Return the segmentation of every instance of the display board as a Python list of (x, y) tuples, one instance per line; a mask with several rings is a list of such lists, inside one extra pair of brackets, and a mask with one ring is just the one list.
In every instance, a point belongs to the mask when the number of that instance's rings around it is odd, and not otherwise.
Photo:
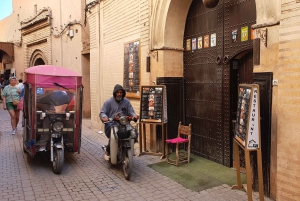
[(133, 98), (140, 98), (140, 91), (139, 93), (140, 87), (140, 44), (138, 40), (136, 41), (130, 42), (125, 44), (124, 47), (124, 78), (123, 85), (124, 89), (126, 92), (126, 97)]
[(248, 149), (256, 149), (260, 148), (260, 114), (259, 107), (260, 109), (259, 98), (259, 85), (253, 84), (240, 84), (238, 88), (238, 96), (237, 113), (235, 129), (235, 137), (242, 145)]
[(141, 86), (141, 90), (140, 109), (140, 120), (141, 122), (162, 123), (166, 123), (167, 121), (167, 104), (166, 89), (164, 85), (153, 85), (149, 86)]

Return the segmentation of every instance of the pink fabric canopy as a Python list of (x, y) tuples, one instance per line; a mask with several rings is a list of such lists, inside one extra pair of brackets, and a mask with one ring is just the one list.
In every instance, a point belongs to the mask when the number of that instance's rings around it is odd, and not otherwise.
[(61, 67), (49, 65), (39, 65), (41, 66), (37, 66), (31, 67), (25, 70), (26, 78), (26, 82), (38, 87), (53, 87), (57, 86), (56, 84), (62, 85), (63, 86), (67, 88), (77, 88), (81, 86), (82, 84), (82, 76), (79, 74), (69, 69)]
[(25, 70), (25, 73), (29, 74), (44, 75), (61, 76), (67, 76), (78, 77), (82, 77), (81, 75), (73, 71), (66, 68), (50, 65), (39, 65), (41, 66), (37, 66), (31, 67)]

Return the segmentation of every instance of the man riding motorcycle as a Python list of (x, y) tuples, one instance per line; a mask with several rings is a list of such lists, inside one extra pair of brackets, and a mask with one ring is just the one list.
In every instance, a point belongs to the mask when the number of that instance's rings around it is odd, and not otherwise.
[[(100, 111), (100, 112), (99, 116), (101, 121), (106, 124), (105, 125), (105, 134), (109, 139), (110, 137), (111, 130), (112, 124), (112, 122), (105, 123), (106, 122), (111, 118), (113, 119), (117, 114), (119, 114), (123, 116), (128, 116), (132, 117), (136, 119), (139, 119), (139, 117), (135, 112), (130, 102), (126, 97), (125, 99), (126, 92), (121, 85), (117, 84), (116, 84), (113, 91), (113, 97), (110, 98), (105, 101)], [(110, 151), (110, 145), (109, 147), (110, 142), (109, 141), (106, 147), (106, 154), (109, 155)], [(138, 133), (136, 130), (136, 135), (135, 142), (137, 142)]]

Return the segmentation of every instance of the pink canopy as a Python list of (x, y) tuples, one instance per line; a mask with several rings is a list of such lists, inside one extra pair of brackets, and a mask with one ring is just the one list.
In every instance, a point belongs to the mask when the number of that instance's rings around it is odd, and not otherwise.
[(59, 76), (66, 76), (79, 77), (83, 77), (77, 73), (66, 68), (50, 65), (39, 65), (41, 66), (37, 66), (31, 67), (25, 70), (25, 73), (28, 74), (44, 75)]
[(79, 74), (69, 69), (61, 67), (50, 65), (41, 65), (37, 66), (31, 67), (25, 70), (25, 71), (27, 78), (26, 82), (41, 87), (52, 87), (56, 85), (53, 83), (56, 83), (63, 86), (67, 88), (77, 88), (81, 86), (82, 84), (82, 76)]

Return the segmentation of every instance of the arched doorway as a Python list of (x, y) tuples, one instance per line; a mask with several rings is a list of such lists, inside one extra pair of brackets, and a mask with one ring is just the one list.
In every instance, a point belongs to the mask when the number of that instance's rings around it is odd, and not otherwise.
[(45, 63), (42, 58), (39, 58), (35, 60), (34, 65), (35, 66), (41, 65), (45, 65)]
[[(236, 119), (235, 115), (237, 98), (237, 90), (238, 84), (245, 83), (251, 84), (254, 80), (253, 73), (253, 44), (254, 34), (251, 28), (256, 22), (256, 13), (255, 0), (242, 1), (234, 0), (227, 2), (220, 0), (218, 5), (214, 9), (209, 9), (204, 6), (202, 1), (194, 0), (191, 5), (187, 17), (184, 36), (184, 66), (185, 92), (185, 119), (187, 123), (192, 123), (193, 127), (192, 144), (192, 152), (197, 155), (204, 157), (229, 167), (233, 167), (233, 152), (232, 139), (233, 135), (232, 126), (232, 120)], [(265, 173), (270, 171), (269, 162), (263, 167)], [(263, 180), (269, 185), (270, 174)], [(265, 193), (269, 195), (269, 189), (265, 187)], [(261, 112), (265, 109), (261, 105)], [(261, 89), (266, 90), (266, 87)]]
[[(154, 7), (151, 18), (150, 47), (151, 51), (157, 51), (160, 56), (159, 59), (155, 58), (151, 62), (151, 75), (155, 77), (163, 65), (165, 69), (172, 69), (172, 72), (180, 72), (179, 68), (184, 69), (185, 100), (182, 100), (185, 109), (183, 113), (178, 115), (178, 119), (185, 115), (185, 122), (194, 124), (193, 139), (194, 143), (192, 148), (194, 153), (227, 166), (232, 166), (232, 159), (231, 128), (232, 122), (231, 109), (236, 110), (231, 104), (231, 99), (230, 94), (235, 92), (231, 88), (232, 81), (231, 68), (232, 63), (237, 55), (241, 58), (252, 51), (252, 34), (251, 25), (256, 24), (256, 11), (255, 4), (257, 4), (257, 9), (261, 9), (265, 8), (264, 3), (253, 0), (242, 1), (236, 0), (227, 1), (219, 0), (217, 7), (210, 9), (204, 7), (201, 0), (172, 0), (168, 1), (159, 1)], [(260, 84), (260, 89), (264, 88), (267, 95), (271, 94), (269, 78), (273, 76), (269, 73), (253, 73), (253, 81)], [(173, 75), (167, 74), (169, 76), (159, 75), (163, 82), (174, 87), (174, 80), (168, 76), (180, 77), (180, 74)], [(204, 48), (204, 36), (209, 35), (209, 47)], [(265, 118), (269, 123), (266, 127), (266, 133), (270, 136), (270, 118)], [(168, 103), (168, 117), (170, 111), (178, 111), (178, 106), (173, 108)], [(184, 47), (183, 54), (184, 59), (182, 65), (177, 58), (182, 58), (181, 47), (182, 43)], [(198, 49), (198, 38), (202, 36), (202, 49)], [(211, 35), (215, 40), (215, 46), (211, 47), (210, 43)], [(190, 50), (186, 51), (187, 39), (190, 39)], [(245, 33), (246, 30), (246, 40), (241, 41), (241, 33)], [(178, 91), (170, 95), (171, 99), (174, 97), (178, 98)], [(269, 195), (269, 188), (265, 184), (265, 193)], [(270, 176), (266, 174), (267, 178), (264, 182), (269, 184)], [(269, 161), (266, 166), (268, 171), (270, 171)], [(168, 62), (174, 58), (176, 64)], [(270, 116), (271, 109), (265, 114)], [(168, 55), (168, 51), (173, 51), (172, 55)], [(190, 111), (187, 115), (183, 114), (189, 110)], [(270, 151), (267, 156), (270, 158)], [(160, 68), (156, 71), (155, 72), (155, 68)], [(170, 131), (171, 124), (168, 128)]]
[(34, 66), (40, 65), (44, 65), (48, 63), (46, 58), (43, 52), (42, 51), (37, 49), (37, 50), (34, 51), (31, 56), (29, 64), (29, 67)]

